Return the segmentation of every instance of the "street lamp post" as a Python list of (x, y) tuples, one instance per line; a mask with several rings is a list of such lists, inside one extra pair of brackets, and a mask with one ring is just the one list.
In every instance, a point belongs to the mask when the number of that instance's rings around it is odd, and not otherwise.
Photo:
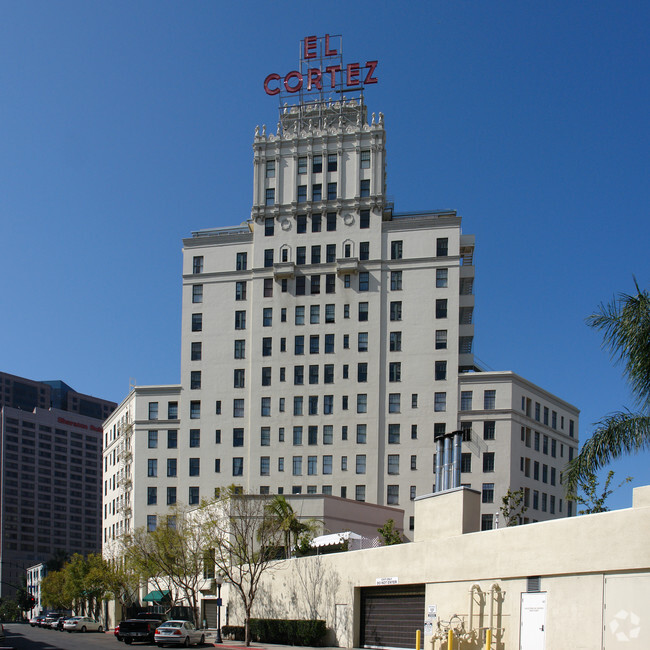
[(215, 641), (217, 643), (222, 643), (221, 628), (221, 616), (220, 618), (222, 601), (221, 598), (221, 589), (223, 581), (223, 577), (219, 574), (216, 574), (215, 580), (217, 587), (217, 629)]

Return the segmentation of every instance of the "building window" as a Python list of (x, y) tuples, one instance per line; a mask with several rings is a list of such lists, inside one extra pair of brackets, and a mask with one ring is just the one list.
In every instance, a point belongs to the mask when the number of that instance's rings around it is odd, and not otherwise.
[(297, 215), (296, 219), (297, 233), (299, 234), (303, 234), (307, 232), (307, 215)]
[(312, 170), (313, 173), (321, 173), (322, 171), (322, 156), (320, 155), (314, 155), (313, 157)]
[(241, 339), (234, 341), (234, 359), (245, 359), (245, 340)]
[(167, 487), (167, 505), (175, 505), (177, 500), (176, 491), (176, 487)]
[(167, 435), (167, 448), (177, 448), (177, 433), (179, 433), (175, 430), (168, 430)]
[(157, 505), (157, 487), (148, 487), (147, 490), (147, 505)]
[(368, 321), (368, 303), (366, 302), (361, 302), (358, 306), (358, 318), (360, 322)]
[(328, 201), (336, 200), (337, 196), (337, 183), (335, 182), (329, 182), (327, 185), (327, 197)]
[(157, 477), (157, 459), (148, 459), (148, 463), (147, 468), (148, 466), (147, 476), (150, 477)]
[(156, 430), (149, 430), (148, 433), (148, 448), (157, 448), (158, 446), (158, 431)]
[(262, 367), (262, 377), (261, 382), (262, 386), (270, 386), (271, 384), (272, 368), (270, 367)]
[(436, 269), (436, 288), (446, 288), (448, 285), (448, 269), (444, 268), (445, 269)]
[(318, 384), (319, 378), (319, 366), (317, 365), (310, 365), (309, 368), (309, 384)]
[(486, 421), (483, 425), (483, 436), (484, 440), (495, 440), (495, 421)]
[(200, 458), (189, 458), (189, 476), (200, 476)]
[(201, 360), (202, 356), (202, 342), (191, 342), (191, 360), (194, 361)]
[(307, 186), (305, 185), (298, 185), (297, 190), (297, 199), (298, 203), (303, 203), (307, 201)]
[(312, 246), (311, 247), (311, 264), (320, 264), (321, 260), (321, 246), (319, 245), (314, 245)]
[(389, 362), (389, 382), (401, 382), (401, 362)]
[(300, 174), (306, 174), (308, 169), (307, 164), (308, 166), (308, 161), (307, 157), (299, 157), (298, 160), (298, 168), (297, 173)]
[(488, 530), (492, 530), (494, 525), (494, 514), (481, 514), (481, 530), (483, 531)]
[(200, 447), (200, 429), (190, 429), (190, 433), (189, 444), (190, 448), (196, 448)]
[(173, 458), (175, 459), (167, 459), (167, 476), (170, 477), (176, 477), (177, 475), (177, 459)]
[(275, 204), (275, 192), (274, 188), (267, 188), (265, 191), (265, 205), (267, 206), (271, 206)]
[(297, 335), (294, 339), (294, 355), (304, 355), (304, 335)]
[(438, 412), (442, 412), (446, 411), (446, 392), (435, 392), (434, 395), (434, 411)]
[(323, 395), (323, 412), (326, 416), (333, 413), (333, 407), (334, 395)]
[(311, 275), (310, 278), (310, 291), (311, 295), (316, 295), (320, 294), (320, 275)]
[(387, 485), (387, 505), (399, 505), (399, 485)]
[(370, 195), (370, 180), (368, 179), (364, 179), (360, 181), (360, 197), (362, 198), (369, 197)]
[(233, 399), (233, 417), (244, 417), (244, 399)]
[(447, 318), (447, 299), (436, 299), (436, 318), (438, 319)]
[(157, 526), (157, 515), (147, 515), (147, 530), (148, 532), (152, 532), (156, 530)]
[(471, 467), (472, 453), (461, 453), (461, 473), (471, 473)]
[(494, 483), (482, 483), (482, 503), (489, 504), (494, 503)]
[(316, 202), (321, 201), (322, 197), (322, 184), (318, 183), (319, 184), (313, 184), (312, 187), (312, 201)]
[(367, 394), (357, 394), (357, 413), (367, 413)]
[(391, 260), (402, 259), (403, 251), (403, 242), (400, 240), (390, 242), (391, 243), (390, 256)]
[(190, 389), (201, 389), (201, 371), (191, 371), (190, 376)]
[(272, 297), (273, 295), (273, 278), (265, 278), (264, 280), (263, 289), (263, 293), (264, 297)]
[(370, 243), (368, 242), (360, 242), (359, 247), (359, 259), (363, 261), (364, 261), (369, 259), (369, 249)]
[(447, 361), (435, 361), (435, 380), (446, 380), (447, 376)]
[(369, 291), (369, 272), (360, 272), (358, 281), (359, 283), (359, 291), (365, 292)]
[(263, 308), (263, 327), (268, 327), (272, 326), (272, 308), (268, 307), (269, 308)]
[(356, 456), (356, 474), (366, 474), (366, 454), (360, 454)]
[(394, 454), (392, 455), (388, 455), (387, 462), (387, 473), (390, 475), (399, 475), (399, 454)]
[(262, 456), (260, 459), (260, 475), (264, 476), (268, 476), (270, 473), (270, 457), (266, 456)]
[(200, 400), (194, 400), (190, 402), (190, 419), (199, 419), (200, 417), (201, 404)]
[(389, 342), (389, 346), (390, 351), (401, 351), (401, 344), (402, 332), (390, 332)]
[(299, 416), (303, 415), (303, 397), (301, 396), (294, 396), (294, 404), (293, 413), (295, 416)]
[(192, 285), (192, 303), (203, 303), (203, 284)]
[(262, 356), (271, 356), (272, 352), (272, 337), (263, 337), (262, 342)]
[(232, 466), (233, 468), (233, 476), (243, 476), (243, 457), (234, 457)]
[(325, 306), (325, 323), (334, 323), (335, 321), (335, 305), (333, 304), (328, 304), (326, 305)]
[(483, 473), (495, 472), (495, 461), (494, 456), (495, 456), (494, 452), (483, 452)]
[(261, 397), (261, 417), (269, 417), (271, 414), (271, 397)]
[(295, 476), (302, 476), (302, 456), (294, 456), (292, 459), (292, 474)]
[(310, 354), (318, 354), (319, 352), (319, 335), (310, 335), (310, 341), (309, 339), (310, 349)]
[(275, 224), (274, 218), (265, 218), (265, 236), (273, 236), (274, 234), (274, 222)]
[(447, 330), (436, 330), (435, 339), (435, 349), (447, 349)]
[(370, 150), (361, 150), (360, 153), (360, 169), (369, 169), (371, 160), (370, 155)]
[(495, 405), (496, 399), (496, 390), (484, 390), (484, 410), (493, 410), (497, 407)]
[[(336, 231), (336, 222), (337, 216), (335, 212), (330, 212), (326, 214), (326, 229), (328, 232), (332, 232)], [(336, 187), (334, 189), (336, 192)]]
[(193, 274), (201, 274), (203, 271), (203, 264), (204, 260), (203, 256), (194, 256), (193, 259)]
[(391, 271), (391, 290), (396, 291), (402, 290), (402, 271)]
[(400, 444), (400, 424), (388, 424), (388, 444)]
[(246, 330), (246, 311), (242, 310), (237, 310), (239, 311), (235, 311), (235, 330)]
[(275, 176), (275, 161), (273, 160), (268, 160), (266, 161), (265, 170), (265, 174), (266, 178), (274, 178)]
[(402, 301), (391, 301), (390, 304), (390, 321), (402, 321)]
[(472, 405), (473, 391), (461, 391), (461, 402), (460, 411), (468, 411), (472, 410)]
[(436, 243), (436, 249), (438, 257), (446, 257), (448, 254), (448, 238), (437, 238)]
[(192, 315), (191, 326), (191, 331), (196, 332), (202, 331), (202, 313), (193, 313)]
[(389, 396), (389, 413), (399, 413), (401, 408), (400, 404), (401, 402), (401, 393), (390, 393)]
[(246, 281), (237, 281), (235, 285), (235, 301), (241, 301), (246, 300)]
[(321, 232), (322, 222), (322, 218), (320, 214), (313, 214), (311, 220), (312, 226), (311, 230), (313, 233), (320, 232)]

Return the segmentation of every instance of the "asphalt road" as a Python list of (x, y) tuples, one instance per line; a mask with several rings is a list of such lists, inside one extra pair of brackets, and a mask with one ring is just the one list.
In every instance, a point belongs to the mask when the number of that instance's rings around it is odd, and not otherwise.
[[(9, 648), (16, 650), (100, 650), (107, 648), (114, 650), (124, 650), (128, 648), (133, 650), (157, 648), (155, 645), (138, 643), (128, 646), (117, 641), (112, 631), (105, 633), (90, 632), (86, 633), (71, 633), (35, 627), (24, 624), (5, 624), (6, 640), (0, 643), (0, 649)], [(208, 633), (206, 647), (212, 647), (213, 633)]]

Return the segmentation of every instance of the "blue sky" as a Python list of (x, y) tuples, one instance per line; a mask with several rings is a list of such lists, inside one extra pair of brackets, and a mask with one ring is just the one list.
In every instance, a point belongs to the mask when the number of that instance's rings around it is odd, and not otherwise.
[[(619, 291), (633, 291), (633, 275), (642, 287), (649, 287), (650, 191), (650, 49), (648, 42), (650, 7), (647, 2), (328, 2), (5, 2), (0, 5), (0, 279), (0, 370), (36, 379), (61, 379), (83, 392), (119, 401), (127, 394), (131, 378), (139, 384), (179, 383), (180, 352), (181, 239), (197, 229), (239, 224), (249, 218), (252, 196), (252, 140), (255, 126), (277, 122), (277, 99), (266, 96), (261, 85), (268, 72), (286, 73), (297, 66), (299, 41), (307, 35), (342, 34), (345, 62), (378, 59), (378, 83), (365, 92), (369, 109), (386, 115), (388, 192), (399, 212), (450, 207), (462, 215), (464, 232), (476, 234), (476, 356), (492, 370), (512, 370), (581, 408), (580, 436), (584, 440), (599, 417), (632, 402), (619, 367), (613, 367), (596, 334), (587, 328), (583, 319)], [(614, 463), (618, 478), (633, 474), (635, 485), (650, 483), (649, 455)], [(631, 506), (631, 487), (625, 487), (609, 501), (614, 508)]]

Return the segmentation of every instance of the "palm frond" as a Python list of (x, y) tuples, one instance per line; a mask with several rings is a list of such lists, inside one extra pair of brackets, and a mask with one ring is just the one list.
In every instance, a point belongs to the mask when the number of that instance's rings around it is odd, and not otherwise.
[(586, 319), (587, 325), (603, 333), (603, 347), (609, 350), (613, 360), (624, 365), (624, 373), (631, 386), (637, 404), (643, 407), (650, 406), (650, 295), (647, 290), (641, 290), (635, 280), (636, 295), (620, 294), (609, 303), (602, 303), (597, 312)]
[(626, 410), (608, 416), (596, 424), (596, 428), (592, 436), (586, 441), (577, 457), (569, 463), (564, 473), (564, 484), (568, 494), (575, 494), (579, 479), (603, 467), (610, 461), (621, 456), (637, 453), (643, 450), (650, 450), (650, 417), (644, 413), (636, 413)]

